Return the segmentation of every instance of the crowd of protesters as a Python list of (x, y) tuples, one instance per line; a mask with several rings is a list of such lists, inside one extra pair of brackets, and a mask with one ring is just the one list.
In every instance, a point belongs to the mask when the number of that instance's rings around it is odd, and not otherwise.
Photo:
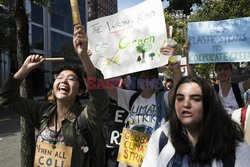
[[(74, 30), (73, 43), (75, 51), (79, 58), (83, 68), (67, 66), (60, 67), (57, 71), (50, 96), (45, 103), (18, 97), (18, 90), (22, 81), (33, 69), (37, 68), (45, 61), (41, 55), (29, 55), (16, 73), (10, 76), (0, 90), (0, 105), (15, 112), (23, 117), (39, 131), (36, 135), (37, 149), (43, 144), (47, 148), (60, 148), (67, 149), (68, 165), (74, 167), (90, 167), (121, 166), (127, 164), (108, 163), (109, 159), (105, 153), (105, 140), (103, 136), (103, 126), (109, 112), (110, 97), (116, 101), (118, 106), (126, 110), (128, 114), (125, 125), (129, 130), (140, 132), (151, 135), (148, 145), (146, 155), (141, 166), (148, 167), (193, 167), (197, 166), (204, 167), (217, 167), (224, 166), (247, 167), (250, 163), (250, 148), (245, 141), (244, 134), (248, 130), (249, 118), (249, 97), (250, 79), (236, 84), (231, 83), (232, 63), (216, 63), (215, 68), (219, 84), (211, 84), (206, 80), (196, 75), (182, 77), (179, 62), (170, 65), (174, 77), (164, 82), (159, 78), (157, 68), (139, 72), (135, 90), (131, 90), (131, 76), (126, 76), (123, 88), (105, 89), (89, 89), (89, 102), (84, 106), (80, 104), (79, 98), (86, 89), (85, 82), (90, 76), (99, 79), (103, 79), (103, 75), (92, 63), (87, 48), (88, 41), (83, 25), (75, 25)], [(161, 52), (165, 55), (174, 55), (174, 46), (161, 47)], [(45, 162), (40, 159), (35, 162), (35, 166), (42, 166)], [(245, 103), (242, 97), (245, 91)], [(153, 82), (150, 86), (146, 82)], [(169, 86), (164, 84), (169, 82)]]

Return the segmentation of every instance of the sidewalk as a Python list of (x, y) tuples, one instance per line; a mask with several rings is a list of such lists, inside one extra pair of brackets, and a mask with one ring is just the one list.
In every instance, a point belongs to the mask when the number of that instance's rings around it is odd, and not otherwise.
[(15, 113), (11, 112), (6, 112), (2, 109), (0, 107), (0, 167), (20, 167), (21, 160), (20, 155), (20, 135), (21, 137), (20, 128), (20, 119)]

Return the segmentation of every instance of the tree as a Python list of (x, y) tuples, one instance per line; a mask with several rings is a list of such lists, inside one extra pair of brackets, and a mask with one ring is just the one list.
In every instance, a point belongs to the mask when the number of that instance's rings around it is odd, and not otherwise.
[[(30, 49), (28, 32), (29, 28), (28, 21), (28, 17), (26, 13), (26, 11), (24, 7), (24, 0), (9, 1), (3, 0), (2, 0), (0, 4), (6, 4), (4, 5), (9, 6), (9, 9), (14, 16), (15, 23), (16, 29), (16, 54), (18, 65), (20, 68), (24, 61), (30, 53)], [(21, 166), (24, 167), (32, 167), (33, 165), (35, 150), (35, 137), (34, 128), (22, 118), (21, 119)], [(32, 99), (33, 97), (31, 76), (29, 75), (22, 83), (20, 89), (20, 96), (25, 97)], [(42, 6), (46, 6), (48, 2), (47, 0), (34, 0), (31, 2), (38, 4)], [(28, 88), (30, 89), (25, 89)]]
[[(29, 40), (28, 35), (29, 26), (28, 23), (28, 19), (24, 6), (24, 1), (22, 0), (16, 0), (18, 1), (14, 1), (14, 15), (16, 26), (17, 32), (16, 36), (17, 42), (17, 53), (18, 67), (21, 67), (25, 59), (26, 59), (30, 52)], [(21, 117), (21, 166), (25, 166), (29, 167), (33, 166), (34, 157), (35, 149), (35, 137), (34, 128), (27, 122)], [(32, 99), (33, 97), (31, 76), (29, 75), (22, 83), (20, 89), (20, 96), (25, 97)], [(28, 88), (30, 89), (25, 89)]]
[(136, 45), (136, 49), (137, 53), (142, 54), (142, 59), (139, 54), (139, 57), (138, 55), (137, 61), (142, 62), (140, 63), (145, 63), (145, 53), (150, 50), (151, 50), (152, 46), (152, 44), (148, 43), (140, 43), (140, 45), (139, 43), (137, 47)]
[(13, 17), (10, 10), (4, 5), (0, 3), (0, 18), (1, 22), (0, 27), (0, 37), (1, 35), (0, 42), (0, 55), (3, 54), (9, 54), (12, 58), (14, 53), (15, 56), (15, 49), (16, 51), (15, 45), (16, 47), (15, 29), (14, 19)]
[(169, 1), (169, 6), (167, 8), (168, 11), (171, 12), (174, 10), (181, 10), (185, 13), (183, 14), (189, 15), (191, 15), (189, 14), (193, 11), (192, 10), (193, 5), (200, 5), (202, 2), (202, 0), (161, 0), (164, 1)]
[(3, 6), (0, 6), (0, 18), (1, 22), (0, 27), (0, 37), (1, 35), (0, 42), (0, 53), (5, 52), (3, 51), (7, 50), (7, 43), (8, 35), (7, 37), (8, 31), (8, 29), (6, 28), (8, 24), (8, 10), (5, 6), (1, 5)]
[(217, 20), (230, 19), (234, 18), (245, 17), (250, 16), (250, 9), (249, 11), (250, 5), (249, 0), (236, 0), (238, 1), (232, 0), (213, 0), (215, 1), (208, 0), (204, 0), (204, 2), (200, 6), (196, 12), (190, 17), (190, 21), (204, 21)]

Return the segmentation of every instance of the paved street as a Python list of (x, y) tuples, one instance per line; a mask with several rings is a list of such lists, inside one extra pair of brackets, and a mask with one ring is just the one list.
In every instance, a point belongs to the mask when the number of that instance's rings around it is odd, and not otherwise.
[(20, 156), (20, 120), (18, 116), (14, 113), (10, 112), (4, 112), (1, 108), (0, 110), (0, 167), (20, 167), (20, 161), (21, 163)]

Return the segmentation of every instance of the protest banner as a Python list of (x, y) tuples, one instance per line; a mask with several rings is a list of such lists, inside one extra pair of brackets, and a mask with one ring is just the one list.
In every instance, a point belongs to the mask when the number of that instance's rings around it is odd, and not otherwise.
[(189, 64), (203, 63), (226, 62), (246, 62), (250, 61), (250, 17), (246, 17), (244, 18), (234, 19), (230, 19), (226, 20), (216, 21), (196, 22), (188, 23), (188, 32), (190, 48), (189, 51)]
[(34, 167), (45, 167), (49, 166), (60, 167), (70, 167), (71, 165), (72, 151), (72, 147), (63, 146), (57, 145), (54, 149), (52, 144), (40, 142), (37, 141), (36, 148), (34, 164)]
[(146, 151), (148, 142), (150, 138), (150, 134), (143, 133), (134, 131), (126, 128), (123, 128), (123, 131), (120, 145), (117, 159), (119, 162), (124, 163), (131, 166), (139, 166), (142, 164)]
[(123, 75), (126, 74), (162, 66), (168, 63), (168, 57), (161, 54), (159, 50), (166, 42), (167, 35), (162, 3), (160, 0), (147, 0), (147, 1), (127, 9), (113, 15), (101, 18), (88, 22), (87, 27), (87, 32), (89, 43), (89, 49), (93, 52), (91, 59), (96, 68), (100, 69), (104, 75), (105, 79)]
[(107, 146), (112, 147), (119, 147), (120, 142), (121, 138), (121, 134), (123, 129), (124, 126), (125, 128), (125, 122), (128, 115), (128, 112), (124, 109), (121, 107), (120, 107), (115, 103), (110, 103), (109, 106), (109, 110), (107, 118), (105, 119), (103, 124), (104, 130), (104, 135), (106, 143)]

